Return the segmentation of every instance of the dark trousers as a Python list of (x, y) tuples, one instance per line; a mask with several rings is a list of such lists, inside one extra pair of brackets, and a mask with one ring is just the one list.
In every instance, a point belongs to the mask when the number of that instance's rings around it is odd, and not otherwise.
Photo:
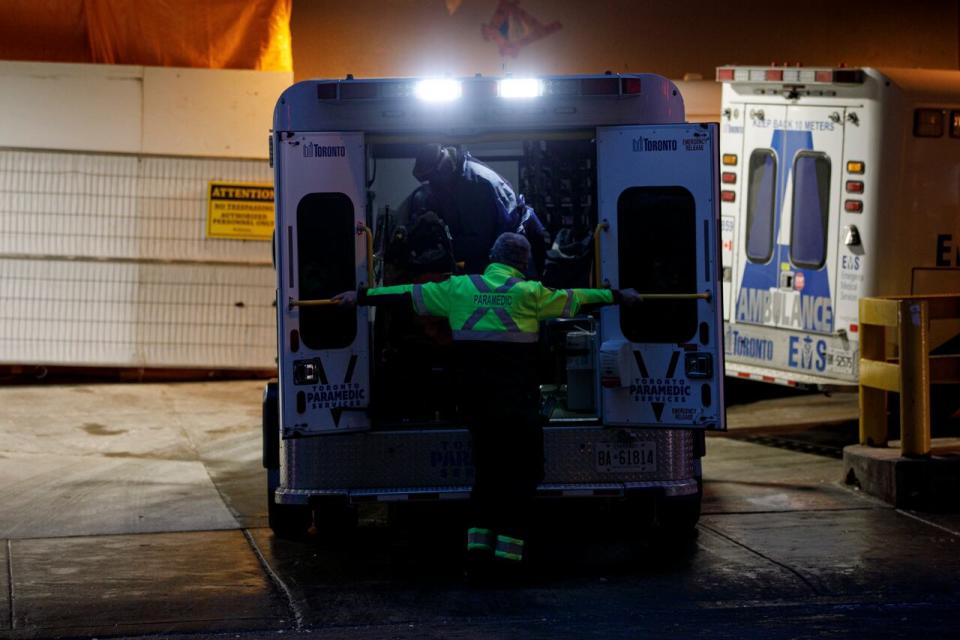
[(495, 533), (523, 539), (527, 536), (536, 488), (544, 478), (543, 430), (539, 417), (538, 398), (531, 393), (508, 392), (486, 397), (497, 398), (495, 405), (500, 411), (479, 410), (469, 417), (468, 424), (472, 436), (475, 479), (471, 496), (471, 526), (492, 529)]

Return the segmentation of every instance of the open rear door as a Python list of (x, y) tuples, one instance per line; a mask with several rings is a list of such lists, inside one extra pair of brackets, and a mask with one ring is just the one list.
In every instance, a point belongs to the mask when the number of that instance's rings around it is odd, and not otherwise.
[(680, 124), (598, 128), (598, 166), (599, 218), (607, 227), (601, 232), (600, 257), (601, 279), (618, 289), (631, 288), (653, 296), (635, 307), (607, 307), (602, 310), (600, 359), (603, 421), (608, 425), (725, 430), (725, 416), (722, 387), (724, 374), (719, 268), (719, 211), (717, 195), (717, 127), (713, 124)]
[(351, 133), (280, 134), (277, 140), (278, 215), (276, 233), (278, 292), (279, 363), (283, 437), (330, 432), (341, 432), (368, 428), (369, 422), (365, 411), (369, 398), (369, 333), (366, 307), (348, 310), (316, 302), (367, 283), (366, 238), (361, 228), (365, 220), (364, 161), (363, 134)]

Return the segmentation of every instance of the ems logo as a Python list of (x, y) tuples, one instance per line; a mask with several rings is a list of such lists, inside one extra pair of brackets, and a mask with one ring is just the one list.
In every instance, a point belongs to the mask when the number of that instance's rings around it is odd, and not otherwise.
[(657, 377), (651, 376), (642, 355), (639, 351), (633, 351), (640, 375), (629, 388), (629, 392), (635, 402), (649, 402), (657, 421), (660, 421), (666, 404), (687, 404), (691, 395), (692, 389), (687, 380), (681, 377), (675, 377), (680, 358), (680, 351), (674, 351), (663, 377)]

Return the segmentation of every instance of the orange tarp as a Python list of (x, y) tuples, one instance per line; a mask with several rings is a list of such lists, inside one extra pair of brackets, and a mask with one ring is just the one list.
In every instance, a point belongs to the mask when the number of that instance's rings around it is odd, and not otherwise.
[(290, 28), (291, 0), (4, 0), (0, 5), (0, 59), (42, 61), (291, 71), (292, 57)]

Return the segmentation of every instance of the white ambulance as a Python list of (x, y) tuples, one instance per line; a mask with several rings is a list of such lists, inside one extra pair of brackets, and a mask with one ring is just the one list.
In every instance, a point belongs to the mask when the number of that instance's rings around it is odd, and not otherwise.
[[(721, 123), (721, 192), (723, 308), (727, 374), (793, 386), (853, 386), (858, 380), (858, 299), (865, 296), (960, 292), (960, 72), (943, 70), (724, 66), (717, 69), (717, 80), (723, 83)], [(943, 342), (951, 332), (945, 327), (936, 341)]]
[(381, 308), (346, 310), (327, 304), (331, 295), (379, 283), (391, 273), (389, 243), (397, 239), (398, 212), (420, 184), (411, 176), (417, 152), (426, 142), (453, 146), (506, 178), (556, 237), (562, 231), (597, 250), (554, 286), (571, 287), (575, 280), (654, 294), (638, 308), (605, 307), (597, 313), (543, 323), (540, 342), (546, 474), (540, 497), (656, 498), (658, 520), (666, 527), (691, 527), (699, 516), (704, 431), (725, 429), (720, 289), (717, 125), (684, 123), (684, 102), (672, 82), (656, 75), (603, 75), (532, 79), (475, 77), (463, 79), (310, 80), (291, 86), (277, 102), (271, 146), (276, 186), (276, 259), (279, 383), (268, 385), (264, 402), (264, 463), (269, 475), (270, 524), (279, 533), (297, 533), (313, 522), (319, 530), (348, 520), (357, 503), (467, 499), (473, 477), (469, 434), (459, 419), (447, 337), (440, 328), (402, 319)]

